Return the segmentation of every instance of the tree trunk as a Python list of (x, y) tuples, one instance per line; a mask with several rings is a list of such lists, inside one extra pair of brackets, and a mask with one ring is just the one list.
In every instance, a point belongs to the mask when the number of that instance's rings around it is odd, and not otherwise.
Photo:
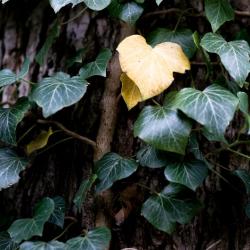
[[(233, 187), (218, 176), (218, 173), (230, 179), (226, 171), (215, 167), (216, 172), (212, 173), (198, 193), (200, 198), (204, 203), (204, 209), (189, 225), (179, 226), (175, 233), (171, 236), (156, 230), (140, 215), (140, 208), (142, 203), (149, 194), (144, 190), (132, 185), (135, 181), (159, 188), (162, 182), (159, 170), (141, 169), (138, 173), (114, 186), (110, 214), (111, 218), (112, 238), (111, 249), (116, 250), (129, 247), (134, 247), (141, 250), (172, 249), (223, 249), (250, 249), (249, 222), (244, 214), (244, 206), (245, 200), (242, 187), (237, 188)], [(34, 58), (44, 42), (51, 26), (56, 17), (47, 1), (33, 0), (12, 0), (5, 6), (0, 8), (0, 67), (19, 70), (24, 58), (28, 57), (32, 63), (27, 79), (36, 82), (43, 77), (58, 71), (67, 71), (73, 74), (77, 73), (79, 69), (77, 65), (67, 70), (66, 65), (67, 60), (74, 55), (77, 50), (86, 47), (87, 51), (85, 62), (91, 61), (97, 55), (101, 48), (107, 47), (113, 49), (113, 54), (121, 36), (121, 22), (108, 17), (107, 13), (97, 13), (87, 10), (81, 16), (70, 22), (61, 26), (61, 34), (50, 50), (44, 66), (39, 67), (35, 62)], [(61, 240), (75, 236), (83, 229), (90, 229), (94, 227), (98, 208), (95, 197), (94, 191), (89, 193), (80, 213), (73, 208), (72, 200), (82, 180), (90, 176), (93, 165), (93, 148), (74, 139), (69, 139), (62, 133), (57, 133), (51, 140), (47, 148), (41, 151), (31, 159), (30, 166), (23, 172), (19, 183), (5, 190), (0, 192), (0, 221), (7, 217), (11, 221), (15, 218), (30, 216), (35, 203), (42, 197), (59, 195), (65, 198), (67, 205), (66, 217), (75, 217), (78, 221)], [(90, 81), (86, 96), (77, 104), (62, 110), (51, 118), (62, 123), (71, 130), (95, 140), (100, 126), (104, 122), (101, 118), (102, 106), (102, 97), (105, 92), (105, 79), (100, 77), (94, 77)], [(110, 112), (115, 111), (117, 120), (111, 144), (111, 150), (125, 156), (133, 156), (140, 146), (139, 140), (133, 137), (133, 124), (141, 109), (144, 104), (128, 112), (122, 100), (118, 101), (117, 107), (109, 106)], [(175, 14), (142, 17), (138, 24), (140, 32), (146, 34), (156, 26), (173, 28), (178, 18)], [(239, 167), (249, 169), (249, 161), (224, 153), (215, 156), (214, 161), (231, 170)], [(194, 8), (199, 12), (203, 11), (202, 1), (177, 1), (168, 1), (163, 8)], [(12, 86), (5, 88), (2, 98), (2, 102), (11, 101), (15, 92), (20, 96), (27, 95), (29, 87), (24, 81), (17, 90)], [(127, 200), (132, 204), (132, 209), (123, 224), (116, 225), (114, 216)], [(201, 32), (207, 28), (203, 17), (190, 17), (183, 20), (184, 25)], [(64, 22), (75, 16), (82, 10), (83, 6), (79, 5), (73, 9), (69, 7), (64, 8), (58, 16), (59, 22)], [(18, 129), (18, 134), (21, 135), (30, 128), (36, 119), (41, 118), (40, 110), (35, 115), (26, 117)], [(237, 18), (235, 25), (228, 30), (228, 34), (233, 31), (244, 27), (249, 29), (249, 18)], [(233, 139), (242, 119), (238, 116), (227, 131), (229, 137)], [(204, 77), (205, 69), (201, 67), (197, 67), (194, 78), (196, 82), (202, 85), (201, 81)], [(235, 1), (234, 6), (241, 10), (250, 9), (249, 1)], [(44, 236), (48, 241), (58, 235), (58, 229), (53, 228)], [(204, 142), (203, 149), (205, 153), (211, 150), (210, 144)], [(145, 13), (157, 10), (152, 2), (152, 8), (145, 11)], [(177, 80), (175, 86), (184, 86), (182, 82)], [(244, 150), (250, 150), (245, 146)]]

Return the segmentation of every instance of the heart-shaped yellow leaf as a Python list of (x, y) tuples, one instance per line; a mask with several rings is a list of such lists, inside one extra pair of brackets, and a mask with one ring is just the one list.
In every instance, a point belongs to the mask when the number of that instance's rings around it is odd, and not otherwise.
[(139, 89), (133, 81), (124, 73), (123, 72), (120, 79), (122, 83), (122, 88), (121, 92), (122, 96), (126, 103), (129, 110), (131, 109), (139, 103), (137, 102), (139, 102), (143, 101), (140, 90)]
[(179, 45), (175, 43), (169, 42), (162, 43), (157, 45), (153, 48), (147, 44), (145, 38), (139, 35), (132, 35), (123, 40), (119, 45), (117, 49), (119, 53), (119, 59), (122, 71), (126, 74), (126, 76), (122, 75), (121, 78), (123, 85), (122, 95), (129, 109), (135, 106), (139, 102), (150, 98), (159, 94), (169, 87), (174, 79), (173, 72), (184, 73), (185, 71), (190, 69), (190, 62)]

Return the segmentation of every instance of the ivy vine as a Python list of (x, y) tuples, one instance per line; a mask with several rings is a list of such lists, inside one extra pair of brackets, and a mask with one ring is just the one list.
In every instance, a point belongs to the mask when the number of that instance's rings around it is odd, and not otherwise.
[[(158, 28), (148, 35), (144, 43), (145, 49), (168, 43), (175, 43), (183, 50), (187, 63), (197, 52), (202, 55), (204, 64), (207, 68), (206, 88), (202, 89), (196, 88), (195, 83), (178, 91), (168, 91), (163, 102), (159, 104), (155, 100), (143, 107), (134, 124), (134, 136), (139, 138), (143, 143), (135, 157), (127, 158), (112, 152), (105, 154), (95, 165), (92, 176), (82, 182), (74, 199), (74, 206), (80, 210), (88, 192), (94, 185), (97, 193), (111, 188), (114, 183), (133, 174), (140, 168), (163, 168), (162, 173), (168, 185), (161, 190), (148, 188), (149, 196), (142, 205), (141, 214), (156, 228), (169, 234), (175, 231), (177, 225), (189, 223), (202, 209), (202, 203), (198, 199), (195, 191), (200, 187), (208, 175), (214, 172), (214, 162), (210, 161), (210, 156), (221, 151), (227, 151), (249, 160), (250, 156), (240, 151), (240, 145), (250, 144), (250, 119), (247, 89), (249, 84), (247, 80), (250, 70), (250, 48), (248, 42), (244, 40), (227, 41), (220, 33), (220, 27), (226, 22), (234, 20), (235, 12), (227, 0), (204, 0), (205, 14), (213, 32), (202, 34), (186, 29), (179, 29), (179, 21), (174, 30)], [(8, 188), (19, 181), (21, 172), (29, 166), (30, 155), (46, 147), (49, 139), (55, 132), (55, 126), (70, 136), (79, 139), (95, 148), (95, 141), (71, 131), (58, 122), (49, 120), (51, 116), (64, 108), (79, 102), (87, 92), (92, 76), (106, 77), (106, 70), (112, 55), (110, 49), (104, 47), (94, 61), (82, 66), (77, 75), (72, 76), (65, 72), (58, 72), (35, 83), (25, 78), (29, 71), (29, 59), (27, 58), (18, 72), (14, 72), (9, 69), (1, 69), (0, 74), (0, 88), (25, 81), (31, 85), (29, 96), (18, 99), (15, 104), (5, 103), (0, 109), (0, 139), (5, 146), (0, 149), (0, 190)], [(65, 242), (59, 242), (60, 237), (47, 242), (32, 240), (34, 236), (42, 236), (45, 223), (52, 223), (63, 229), (65, 217), (65, 203), (62, 197), (45, 197), (38, 202), (33, 211), (33, 217), (15, 220), (6, 231), (0, 233), (0, 249), (60, 249), (105, 250), (111, 239), (111, 231), (105, 227), (95, 228), (84, 235), (80, 235)], [(138, 19), (143, 16), (145, 0), (129, 1), (125, 3), (117, 0), (49, 0), (50, 4), (56, 13), (69, 4), (73, 6), (80, 4), (84, 7), (81, 13), (88, 8), (94, 11), (100, 11), (106, 8), (111, 17), (120, 19), (130, 25), (135, 25)], [(126, 76), (121, 77), (123, 85), (122, 94), (130, 109), (138, 103), (157, 95), (155, 91), (151, 96), (147, 95), (143, 79), (149, 80), (145, 72), (141, 71), (140, 80), (137, 72), (130, 73), (130, 67), (124, 67)], [(17, 139), (16, 130), (26, 113), (41, 107), (43, 117), (36, 123), (47, 124), (51, 128), (42, 131), (37, 137), (27, 145), (26, 154), (20, 155), (19, 145), (25, 134)], [(50, 48), (59, 36), (62, 23), (57, 20), (53, 24), (46, 40), (36, 57), (36, 63), (43, 65)], [(241, 112), (245, 120), (244, 126), (238, 128), (238, 137), (234, 142), (225, 137), (225, 132), (237, 112)], [(245, 186), (247, 195), (250, 191), (250, 175), (245, 169), (238, 169), (231, 173), (239, 178)], [(217, 54), (222, 68), (220, 81), (213, 79), (211, 54)], [(204, 155), (199, 145), (200, 137), (205, 137), (212, 146), (219, 142), (220, 147)], [(83, 48), (67, 65), (73, 65), (84, 52)], [(132, 41), (132, 50), (138, 52), (141, 48)], [(181, 15), (189, 15), (193, 10), (180, 10)], [(190, 68), (183, 65), (184, 69), (171, 71), (183, 73)], [(119, 46), (120, 62), (123, 70), (122, 50)], [(140, 94), (131, 96), (131, 86)], [(129, 52), (127, 60), (130, 64), (133, 52)], [(250, 214), (249, 204), (246, 205), (246, 215)], [(164, 0), (155, 0), (159, 6)], [(159, 91), (162, 93), (170, 84)], [(153, 88), (158, 83), (151, 82)], [(3, 4), (8, 2), (8, 0), (2, 0)], [(136, 53), (135, 60), (140, 56)]]

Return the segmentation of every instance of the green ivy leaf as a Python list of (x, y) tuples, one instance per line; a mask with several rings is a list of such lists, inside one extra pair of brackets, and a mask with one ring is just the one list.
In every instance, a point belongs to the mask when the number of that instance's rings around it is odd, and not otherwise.
[(141, 6), (134, 2), (130, 2), (122, 4), (120, 3), (116, 0), (112, 0), (112, 1), (108, 9), (111, 15), (112, 16), (118, 18), (119, 18), (125, 22), (131, 24), (129, 25), (134, 25), (136, 22), (140, 17), (143, 12), (143, 8)]
[(12, 84), (16, 82), (16, 74), (14, 74), (11, 70), (7, 69), (4, 69), (0, 71), (0, 87), (6, 86)]
[(81, 48), (77, 50), (75, 55), (74, 55), (68, 59), (67, 58), (66, 64), (67, 68), (73, 67), (72, 66), (76, 63), (81, 63), (81, 65), (83, 61), (86, 57), (87, 49), (85, 48)]
[(51, 199), (54, 201), (54, 210), (50, 217), (48, 222), (52, 223), (62, 228), (63, 228), (64, 224), (65, 210), (65, 201), (63, 197), (57, 196)]
[(142, 208), (142, 215), (155, 227), (160, 230), (170, 234), (174, 231), (177, 222), (183, 224), (188, 223), (195, 215), (201, 206), (199, 202), (195, 199), (192, 199), (188, 197), (181, 197), (180, 193), (185, 190), (183, 186), (174, 183), (170, 183), (169, 185), (162, 190), (162, 192), (152, 196), (147, 199)]
[(224, 135), (225, 131), (231, 120), (232, 120), (238, 104), (238, 100), (237, 97), (227, 90), (219, 85), (214, 84), (207, 87), (204, 91), (200, 91), (193, 88), (184, 88), (176, 95), (175, 104), (178, 108), (188, 116), (198, 122), (204, 126), (204, 135), (210, 140), (214, 140), (225, 141)]
[(25, 158), (19, 157), (12, 149), (8, 148), (1, 148), (0, 151), (0, 190), (3, 189), (7, 188), (12, 185), (18, 182), (20, 178), (19, 176), (20, 172), (24, 170), (28, 164), (28, 160)]
[(234, 36), (234, 40), (245, 40), (249, 43), (247, 44), (250, 44), (250, 34), (246, 28), (241, 27), (241, 28)]
[(196, 47), (193, 38), (193, 33), (191, 30), (187, 29), (178, 30), (174, 31), (168, 29), (162, 28), (157, 28), (157, 29), (150, 33), (150, 34), (147, 40), (150, 45), (154, 47), (155, 46), (160, 43), (167, 42), (173, 42), (179, 44), (182, 48), (184, 52), (187, 56), (189, 58), (193, 57), (196, 51)]
[(192, 153), (195, 158), (196, 159), (201, 161), (204, 162), (209, 169), (212, 169), (213, 167), (206, 159), (203, 155), (200, 149), (196, 134), (195, 133), (191, 133), (189, 140), (188, 148), (188, 152)]
[(17, 74), (13, 73), (12, 71), (8, 69), (4, 69), (0, 71), (0, 87), (6, 86), (14, 83), (21, 80), (28, 72), (29, 70), (29, 60), (26, 58), (23, 64), (19, 73)]
[(219, 55), (222, 62), (232, 78), (238, 83), (241, 88), (245, 82), (248, 75), (250, 71), (250, 48), (247, 42), (243, 40), (233, 41), (229, 42), (225, 41), (221, 35), (211, 33), (207, 33), (201, 40), (201, 46), (206, 50), (211, 53), (215, 53)]
[(10, 237), (9, 233), (7, 232), (1, 232), (0, 235), (0, 250), (14, 250), (18, 249), (18, 244), (13, 241)]
[(137, 156), (137, 160), (139, 161), (140, 165), (144, 167), (155, 168), (160, 168), (165, 166), (168, 161), (166, 152), (158, 150), (153, 147), (149, 145), (147, 145), (138, 151)]
[(24, 117), (25, 113), (29, 110), (30, 106), (30, 104), (26, 98), (21, 98), (13, 107), (7, 108), (0, 108), (0, 136), (0, 140), (8, 144), (15, 145), (16, 145), (16, 131), (17, 125), (21, 122)]
[(59, 38), (60, 32), (60, 26), (57, 20), (53, 23), (53, 24), (51, 29), (45, 41), (45, 42), (42, 47), (37, 54), (35, 58), (36, 62), (40, 65), (42, 66), (44, 64), (46, 56), (47, 56), (48, 52), (52, 45), (55, 41), (58, 36)]
[(211, 24), (213, 32), (215, 32), (227, 21), (233, 20), (234, 18), (234, 11), (231, 6), (228, 0), (205, 0), (205, 13), (208, 19)]
[(243, 92), (238, 92), (237, 95), (239, 99), (239, 109), (243, 112), (241, 113), (248, 114), (249, 106), (248, 96), (247, 93)]
[(97, 175), (93, 174), (95, 175), (91, 175), (91, 177), (86, 180), (82, 181), (82, 182), (75, 196), (73, 201), (76, 206), (79, 212), (81, 209), (82, 205), (85, 201), (87, 194), (88, 191), (90, 190), (94, 183), (97, 178)]
[(181, 154), (185, 154), (185, 150), (188, 140), (189, 135), (191, 131), (191, 122), (183, 117), (175, 110), (171, 110), (167, 107), (155, 106), (146, 106), (142, 111), (139, 116), (135, 123), (134, 128), (134, 135), (137, 136), (144, 141), (158, 149), (177, 153)]
[(164, 1), (162, 0), (155, 0), (158, 6)]
[(102, 10), (108, 6), (111, 2), (111, 0), (97, 0), (99, 1), (93, 0), (83, 0), (83, 1), (86, 5), (89, 8), (93, 10), (99, 11)]
[(76, 237), (71, 239), (66, 242), (66, 250), (105, 250), (108, 246), (111, 239), (111, 234), (109, 229), (105, 227), (100, 227), (95, 229), (94, 228), (91, 232), (90, 230), (85, 237)]
[(85, 3), (87, 7), (93, 10), (97, 10), (97, 11), (101, 10), (105, 8), (110, 4), (111, 0), (97, 0), (99, 1), (93, 0), (50, 0), (50, 2), (51, 6), (54, 10), (56, 14), (60, 9), (69, 4), (72, 4), (74, 8), (74, 6), (80, 3)]
[(101, 76), (106, 77), (106, 71), (108, 63), (111, 58), (112, 54), (110, 50), (108, 49), (102, 49), (102, 50), (99, 54), (94, 62), (88, 63), (88, 64), (81, 68), (79, 74), (81, 78), (86, 79), (92, 76)]
[(97, 192), (100, 192), (105, 190), (112, 186), (114, 182), (127, 177), (134, 173), (137, 169), (138, 168), (138, 164), (133, 160), (124, 158), (119, 155), (115, 153), (106, 153), (100, 160), (96, 162), (95, 167), (95, 172), (98, 177), (99, 181), (96, 188)]
[(20, 250), (63, 250), (65, 248), (65, 244), (61, 242), (57, 241), (53, 241), (47, 242), (38, 241), (30, 242), (32, 241), (28, 241), (23, 243), (20, 245)]
[(45, 222), (49, 219), (54, 210), (54, 201), (51, 199), (46, 197), (41, 200), (35, 207), (34, 213), (34, 217), (33, 218), (21, 219), (14, 221), (8, 230), (9, 233), (12, 239), (17, 243), (19, 243), (24, 240), (27, 240), (34, 236), (42, 236), (44, 226)]
[(28, 58), (27, 57), (24, 61), (24, 62), (21, 68), (19, 73), (17, 75), (16, 81), (19, 81), (26, 76), (29, 71), (30, 62)]
[(189, 161), (169, 161), (169, 162), (166, 166), (164, 173), (165, 176), (168, 181), (181, 184), (186, 186), (191, 189), (195, 191), (198, 186), (200, 186), (208, 174), (208, 169), (206, 165), (203, 161), (197, 160), (193, 160)]
[(65, 107), (71, 106), (77, 102), (82, 98), (86, 91), (87, 87), (87, 82), (78, 76), (72, 77), (72, 78), (67, 74), (62, 72), (58, 72), (54, 76), (45, 78), (38, 84), (33, 87), (31, 94), (30, 99), (35, 102), (36, 102), (38, 106), (42, 107), (43, 112), (43, 116), (46, 118), (60, 110)]
[(235, 170), (233, 173), (240, 178), (245, 186), (247, 194), (250, 194), (250, 175), (248, 171), (244, 169), (237, 169), (239, 170)]
[(204, 158), (200, 149), (199, 144), (197, 137), (197, 135), (193, 132), (192, 132), (189, 138), (188, 149), (189, 152), (192, 153), (195, 158), (196, 159), (200, 160), (204, 160)]

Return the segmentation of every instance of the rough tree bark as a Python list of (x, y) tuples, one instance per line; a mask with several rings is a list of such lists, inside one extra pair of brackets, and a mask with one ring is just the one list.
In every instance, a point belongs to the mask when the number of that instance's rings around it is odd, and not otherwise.
[[(34, 205), (41, 197), (60, 195), (66, 199), (67, 205), (67, 216), (75, 217), (78, 221), (61, 240), (80, 232), (80, 229), (89, 229), (94, 227), (98, 210), (94, 193), (90, 192), (80, 214), (74, 210), (72, 204), (73, 197), (82, 180), (90, 176), (93, 165), (93, 157), (98, 160), (104, 152), (112, 150), (126, 156), (133, 156), (141, 144), (133, 137), (132, 128), (133, 124), (143, 104), (128, 113), (125, 106), (117, 96), (120, 86), (109, 84), (110, 77), (106, 80), (100, 77), (94, 77), (91, 81), (87, 94), (77, 105), (65, 109), (52, 117), (53, 120), (61, 122), (69, 129), (97, 141), (98, 149), (94, 152), (92, 147), (73, 139), (69, 139), (42, 152), (34, 157), (28, 169), (22, 173), (22, 177), (19, 183), (10, 188), (0, 192), (0, 221), (6, 216), (13, 218), (29, 216)], [(146, 185), (161, 188), (162, 182), (158, 170), (144, 170), (113, 187), (113, 195), (109, 205), (109, 216), (113, 239), (110, 249), (117, 250), (128, 247), (134, 247), (141, 250), (194, 249), (250, 249), (249, 223), (244, 214), (244, 201), (243, 189), (237, 190), (222, 180), (214, 173), (206, 181), (204, 185), (199, 191), (199, 195), (206, 206), (190, 225), (180, 226), (172, 237), (156, 230), (140, 216), (140, 206), (144, 198), (148, 196), (148, 192), (130, 185), (135, 181), (140, 181)], [(112, 48), (114, 54), (120, 38), (126, 36), (120, 22), (108, 18), (106, 13), (97, 14), (87, 10), (77, 19), (61, 27), (61, 35), (51, 49), (44, 66), (40, 67), (34, 62), (35, 55), (45, 40), (48, 31), (55, 17), (47, 1), (32, 0), (13, 0), (5, 7), (0, 7), (0, 66), (18, 70), (25, 57), (29, 57), (31, 64), (31, 68), (27, 78), (35, 82), (44, 76), (60, 70), (66, 70), (66, 62), (79, 48), (88, 47), (86, 61), (91, 61), (102, 47)], [(149, 15), (141, 19), (138, 24), (140, 32), (147, 33), (157, 26), (174, 28), (177, 18), (176, 13), (165, 14)], [(218, 163), (229, 169), (234, 169), (238, 167), (249, 168), (249, 162), (240, 158), (222, 153), (215, 156), (213, 161)], [(198, 12), (203, 11), (202, 1), (196, 0), (188, 1), (172, 0), (160, 8), (193, 8)], [(190, 17), (184, 20), (183, 24), (203, 33), (207, 29), (207, 25), (203, 17)], [(11, 101), (13, 94), (26, 95), (28, 91), (27, 83), (22, 83), (18, 91), (13, 87), (6, 87), (3, 93), (2, 102)], [(235, 25), (226, 24), (225, 30), (229, 35), (242, 28), (249, 28), (249, 17), (236, 17)], [(65, 21), (75, 16), (83, 7), (79, 6), (73, 9), (67, 7), (59, 14), (59, 19)], [(116, 225), (115, 216), (121, 209), (124, 203), (131, 204), (129, 215), (123, 215), (126, 219), (122, 224)], [(120, 71), (115, 54), (111, 62), (109, 76), (117, 83)], [(33, 117), (28, 116), (18, 129), (19, 135), (27, 130), (36, 119), (41, 118), (38, 111)], [(200, 85), (206, 71), (200, 66), (194, 66), (194, 80)], [(236, 118), (226, 133), (228, 137), (233, 138), (241, 120), (240, 116)], [(239, 10), (250, 11), (250, 1), (240, 0), (233, 3), (235, 8)], [(50, 141), (50, 146), (61, 140), (67, 139), (66, 135), (59, 133)], [(45, 235), (45, 239), (51, 239), (58, 234), (58, 229), (53, 228)], [(107, 125), (108, 117), (103, 112), (113, 113), (115, 123)], [(184, 86), (190, 83), (182, 83), (181, 79), (176, 81), (175, 86)], [(208, 152), (212, 149), (204, 142), (203, 147), (204, 152)], [(157, 10), (153, 2), (151, 8), (145, 11), (150, 13)], [(69, 73), (76, 73), (79, 67), (70, 68)], [(216, 167), (217, 172), (226, 175), (226, 171)], [(245, 145), (242, 150), (250, 151)], [(105, 136), (104, 129), (110, 136)], [(125, 32), (130, 35), (131, 30)]]

